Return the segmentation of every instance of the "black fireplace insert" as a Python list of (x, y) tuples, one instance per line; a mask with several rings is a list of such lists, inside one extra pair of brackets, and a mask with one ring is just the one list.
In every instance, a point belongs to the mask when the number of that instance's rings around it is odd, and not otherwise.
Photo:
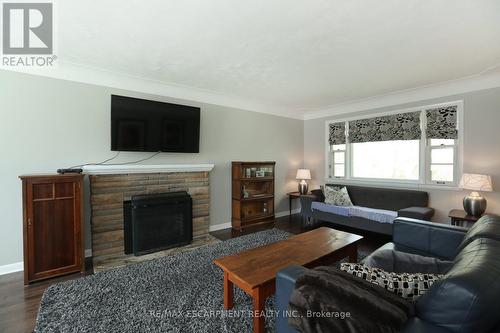
[(166, 193), (134, 196), (128, 201), (124, 201), (124, 232), (125, 254), (133, 254), (137, 256), (170, 248), (189, 244), (192, 240), (192, 199), (187, 192), (172, 192)]

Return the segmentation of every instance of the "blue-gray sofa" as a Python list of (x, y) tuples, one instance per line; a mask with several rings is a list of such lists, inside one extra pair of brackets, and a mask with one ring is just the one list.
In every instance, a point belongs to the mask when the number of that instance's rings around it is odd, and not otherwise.
[[(452, 261), (451, 267), (444, 276), (415, 302), (415, 316), (408, 321), (401, 332), (408, 333), (465, 333), (500, 332), (500, 217), (484, 216), (468, 230), (461, 227), (406, 218), (397, 218), (394, 222), (393, 240), (374, 252), (392, 250)], [(282, 315), (289, 307), (289, 299), (294, 289), (296, 279), (302, 275), (307, 269), (301, 266), (290, 266), (278, 272), (276, 279), (276, 291), (277, 333), (297, 332), (288, 325), (288, 319)]]
[[(346, 185), (346, 187), (353, 205), (363, 207), (390, 211), (394, 212), (395, 216), (413, 218), (425, 220), (430, 220), (434, 213), (434, 209), (428, 207), (428, 192), (422, 191), (368, 187)], [(315, 223), (333, 227), (340, 226), (392, 236), (392, 223), (382, 223), (368, 218), (355, 216), (344, 216), (335, 213), (333, 209), (329, 209), (331, 205), (324, 204), (325, 198), (322, 190), (313, 190), (311, 195), (300, 196), (301, 210), (301, 215), (305, 218), (312, 219)], [(327, 184), (324, 186), (341, 187), (345, 185), (331, 184)]]

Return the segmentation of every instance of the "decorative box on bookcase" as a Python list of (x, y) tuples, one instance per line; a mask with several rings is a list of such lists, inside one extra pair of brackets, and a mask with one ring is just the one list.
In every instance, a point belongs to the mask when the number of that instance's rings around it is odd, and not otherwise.
[(272, 161), (256, 162), (245, 162), (237, 161), (232, 163), (232, 228), (240, 231), (245, 228), (257, 225), (274, 223), (275, 216), (274, 211), (275, 181), (275, 166), (276, 162)]

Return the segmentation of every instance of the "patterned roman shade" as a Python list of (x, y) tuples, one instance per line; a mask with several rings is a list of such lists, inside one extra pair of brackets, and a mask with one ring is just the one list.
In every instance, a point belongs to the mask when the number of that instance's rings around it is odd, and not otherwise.
[(430, 109), (426, 110), (427, 123), (426, 132), (426, 137), (430, 139), (457, 139), (458, 134), (457, 127), (457, 105), (452, 105), (454, 106), (449, 106)]
[(349, 140), (351, 143), (398, 140), (419, 140), (421, 136), (420, 121), (420, 111), (416, 112), (404, 113), (386, 116), (350, 121), (349, 124)]
[(346, 143), (345, 122), (339, 122), (337, 123), (331, 123), (329, 126), (329, 141), (330, 145), (337, 145), (344, 144)]

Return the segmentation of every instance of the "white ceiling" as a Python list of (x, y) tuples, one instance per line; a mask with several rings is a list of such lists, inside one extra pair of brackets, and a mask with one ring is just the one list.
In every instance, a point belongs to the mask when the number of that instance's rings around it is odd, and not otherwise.
[(304, 112), (324, 109), (341, 103), (461, 78), (484, 72), (500, 64), (500, 0), (427, 0), (324, 0), (256, 0), (246, 1), (224, 0), (129, 0), (85, 1), (57, 1), (58, 21), (58, 54), (61, 62), (88, 66), (182, 87), (250, 101), (287, 110), (291, 116), (302, 116)]

